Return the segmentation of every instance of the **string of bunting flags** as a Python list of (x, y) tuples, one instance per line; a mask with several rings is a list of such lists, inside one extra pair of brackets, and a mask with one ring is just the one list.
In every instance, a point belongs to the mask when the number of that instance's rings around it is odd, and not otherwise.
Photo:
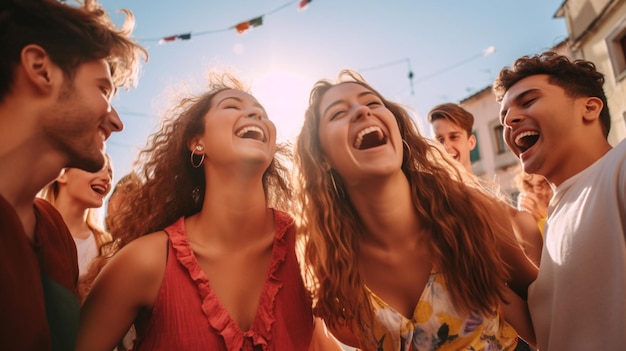
[[(304, 11), (313, 0), (292, 0), (266, 13), (245, 21), (240, 22), (227, 28), (212, 30), (208, 30), (200, 32), (191, 32), (172, 35), (160, 38), (145, 39), (139, 39), (140, 42), (152, 42), (156, 41), (160, 44), (168, 43), (180, 40), (184, 41), (192, 39), (192, 33), (194, 37), (210, 34), (229, 31), (234, 29), (239, 34), (243, 34), (253, 28), (263, 25), (265, 17), (288, 7), (296, 3), (298, 4), (297, 11)], [(482, 56), (487, 56), (495, 52), (495, 46), (490, 46), (478, 54), (453, 65), (414, 80), (415, 76), (411, 66), (410, 59), (406, 58), (389, 62), (375, 66), (362, 68), (358, 70), (361, 72), (375, 70), (403, 63), (407, 63), (408, 72), (407, 77), (410, 84), (410, 93), (414, 96), (414, 83), (418, 83), (431, 78), (463, 64), (467, 63)], [(58, 1), (66, 4), (67, 0), (58, 0)]]
[(158, 41), (159, 44), (163, 44), (181, 40), (190, 40), (193, 34), (194, 37), (209, 34), (229, 31), (235, 29), (238, 34), (243, 34), (252, 28), (254, 28), (263, 25), (265, 17), (285, 8), (295, 3), (298, 3), (298, 11), (302, 11), (306, 9), (312, 0), (293, 0), (269, 12), (253, 18), (246, 21), (240, 22), (230, 27), (222, 29), (204, 31), (195, 33), (190, 32), (168, 36), (156, 39), (147, 39), (139, 40), (144, 42), (153, 41)]

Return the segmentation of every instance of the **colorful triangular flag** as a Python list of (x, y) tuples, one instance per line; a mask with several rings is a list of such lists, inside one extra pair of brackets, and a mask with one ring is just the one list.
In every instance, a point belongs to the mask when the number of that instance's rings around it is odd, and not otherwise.
[(263, 16), (259, 16), (249, 21), (251, 26), (254, 27), (255, 27), (259, 26), (263, 24)]
[(237, 33), (241, 34), (248, 30), (250, 26), (250, 22), (248, 21), (244, 21), (246, 22), (242, 22), (236, 25), (235, 28), (237, 31)]
[(242, 34), (252, 27), (257, 27), (263, 24), (263, 16), (259, 16), (248, 21), (242, 22), (234, 26), (234, 27), (237, 31), (238, 34)]
[(182, 40), (187, 40), (191, 39), (191, 33), (184, 33), (186, 34), (182, 34), (165, 37), (159, 40), (159, 44), (162, 44), (175, 41), (179, 39)]
[(160, 39), (159, 43), (161, 44), (163, 43), (175, 41), (177, 39), (177, 35), (172, 35), (174, 36), (165, 37), (161, 39)]
[(301, 11), (305, 10), (308, 6), (308, 4), (313, 0), (301, 0), (299, 3), (298, 10)]

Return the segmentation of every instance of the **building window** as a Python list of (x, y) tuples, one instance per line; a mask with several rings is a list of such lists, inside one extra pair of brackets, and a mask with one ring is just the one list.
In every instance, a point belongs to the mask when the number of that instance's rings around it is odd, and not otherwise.
[(508, 150), (508, 149), (505, 142), (503, 138), (503, 133), (504, 127), (501, 125), (497, 125), (493, 127), (494, 138), (495, 144), (495, 150), (497, 155), (503, 154), (509, 151)]
[(476, 145), (474, 149), (470, 151), (470, 161), (473, 163), (479, 161), (480, 161), (480, 155), (478, 137), (476, 131), (471, 132), (474, 136), (476, 141)]
[(513, 165), (516, 165), (519, 161), (512, 152), (510, 152), (503, 138), (503, 133), (504, 127), (500, 123), (499, 118), (495, 118), (488, 124), (490, 133), (491, 145), (493, 149), (493, 154), (494, 164), (495, 170), (500, 169), (504, 170)]
[(607, 36), (606, 41), (609, 56), (616, 81), (623, 80), (626, 76), (626, 21), (617, 27), (612, 33)]

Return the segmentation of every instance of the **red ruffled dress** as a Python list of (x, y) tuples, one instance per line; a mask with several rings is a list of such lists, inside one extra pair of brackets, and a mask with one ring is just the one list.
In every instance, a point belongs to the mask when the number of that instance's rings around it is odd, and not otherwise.
[(165, 273), (159, 294), (146, 329), (138, 338), (134, 350), (308, 350), (313, 330), (313, 319), (310, 299), (304, 287), (298, 262), (295, 253), (295, 231), (293, 221), (287, 214), (274, 209), (275, 234), (270, 263), (260, 298), (257, 312), (253, 323), (248, 331), (242, 331), (224, 308), (211, 288), (209, 280), (200, 267), (190, 246), (184, 227), (184, 217), (165, 229), (169, 237), (168, 259)]

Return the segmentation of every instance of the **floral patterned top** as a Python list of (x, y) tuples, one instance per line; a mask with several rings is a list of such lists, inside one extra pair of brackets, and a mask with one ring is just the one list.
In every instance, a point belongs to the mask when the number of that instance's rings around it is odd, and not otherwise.
[(472, 313), (468, 315), (460, 315), (454, 307), (442, 274), (432, 272), (410, 320), (405, 317), (388, 305), (371, 291), (367, 289), (375, 311), (374, 336), (378, 344), (378, 350), (391, 351), (423, 351), (482, 350), (489, 351), (512, 350), (517, 346), (517, 333), (515, 329), (505, 322), (498, 307), (491, 316), (484, 316), (478, 313)]

